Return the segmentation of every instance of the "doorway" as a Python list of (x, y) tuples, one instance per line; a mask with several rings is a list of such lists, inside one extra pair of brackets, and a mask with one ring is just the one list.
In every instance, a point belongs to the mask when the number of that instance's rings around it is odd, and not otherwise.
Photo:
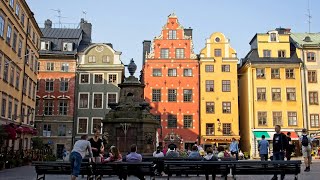
[(63, 152), (65, 145), (63, 144), (57, 144), (57, 159), (63, 159)]

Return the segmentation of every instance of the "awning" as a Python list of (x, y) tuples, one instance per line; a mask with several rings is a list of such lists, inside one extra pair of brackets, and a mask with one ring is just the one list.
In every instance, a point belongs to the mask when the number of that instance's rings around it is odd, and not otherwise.
[(255, 131), (253, 132), (255, 136), (255, 137), (261, 139), (262, 135), (264, 135), (266, 139), (269, 138), (270, 138), (270, 136), (268, 132), (266, 131)]
[(291, 139), (294, 140), (299, 140), (299, 138), (296, 132), (294, 131), (282, 131), (282, 134), (283, 132), (286, 136), (287, 134), (287, 132), (291, 132)]

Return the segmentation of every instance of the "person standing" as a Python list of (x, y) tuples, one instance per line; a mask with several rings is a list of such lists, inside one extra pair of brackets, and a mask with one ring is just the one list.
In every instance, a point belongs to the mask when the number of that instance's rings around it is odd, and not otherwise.
[(229, 147), (229, 149), (231, 153), (232, 156), (236, 155), (234, 156), (236, 156), (236, 160), (238, 160), (238, 154), (239, 150), (238, 143), (235, 138), (232, 138), (232, 141)]
[[(288, 143), (286, 135), (281, 132), (280, 133), (281, 128), (280, 125), (276, 125), (275, 128), (275, 132), (276, 132), (273, 137), (273, 159), (274, 161), (281, 160), (283, 161), (284, 160), (285, 150), (287, 149)], [(277, 179), (277, 176), (276, 173), (272, 179), (273, 180)], [(281, 179), (284, 179), (284, 174), (281, 174)]]
[(265, 135), (263, 135), (261, 136), (262, 140), (259, 142), (258, 147), (261, 160), (262, 161), (268, 161), (268, 153), (269, 143), (266, 139), (265, 141)]
[(307, 131), (308, 130), (304, 129), (302, 131), (302, 136), (300, 136), (300, 142), (302, 146), (302, 153), (303, 155), (306, 168), (306, 169), (303, 171), (308, 172), (310, 171), (311, 157), (311, 148), (312, 150), (311, 138), (307, 136)]
[(87, 151), (89, 152), (89, 158), (90, 156), (89, 162), (92, 160), (93, 156), (90, 142), (88, 141), (87, 140), (88, 136), (86, 135), (82, 135), (81, 138), (81, 140), (79, 140), (75, 143), (72, 151), (70, 155), (71, 170), (72, 170), (71, 176), (71, 180), (76, 180), (80, 172), (81, 162), (82, 164), (82, 159), (84, 158)]
[(286, 159), (289, 160), (291, 159), (291, 155), (294, 149), (294, 145), (292, 143), (291, 136), (291, 132), (287, 132), (288, 148), (287, 146), (286, 155)]
[(101, 158), (100, 153), (103, 153), (104, 152), (104, 148), (103, 141), (100, 137), (100, 130), (96, 129), (94, 129), (94, 137), (89, 139), (89, 141), (91, 144), (94, 160), (94, 162), (100, 162), (101, 160)]

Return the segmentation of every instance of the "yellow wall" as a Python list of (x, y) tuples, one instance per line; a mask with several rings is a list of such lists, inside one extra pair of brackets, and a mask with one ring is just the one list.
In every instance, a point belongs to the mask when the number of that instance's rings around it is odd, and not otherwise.
[[(209, 140), (210, 138), (214, 138), (215, 135), (222, 139), (215, 142), (229, 142), (230, 137), (234, 137), (239, 138), (238, 104), (237, 69), (237, 64), (238, 60), (236, 57), (236, 53), (234, 49), (230, 45), (227, 38), (221, 33), (217, 32), (218, 33), (213, 33), (209, 39), (207, 39), (206, 46), (205, 48), (201, 50), (200, 61), (200, 103), (201, 139), (201, 143), (208, 144), (212, 143), (214, 141)], [(222, 130), (223, 126), (223, 123), (231, 123), (231, 136), (223, 136)], [(214, 123), (215, 128), (214, 132), (214, 136), (208, 136), (206, 134), (206, 123)], [(231, 84), (231, 92), (222, 92), (222, 80), (230, 80)], [(231, 114), (226, 114), (222, 112), (222, 102), (231, 102)], [(206, 113), (206, 102), (214, 102), (215, 106), (214, 113), (210, 114)], [(214, 80), (214, 92), (206, 92), (206, 80)], [(205, 65), (214, 65), (214, 72), (205, 72)], [(214, 57), (214, 49), (221, 49), (222, 57)], [(222, 72), (222, 65), (230, 65), (230, 72)], [(218, 131), (218, 124), (217, 119), (220, 119), (221, 125), (221, 131)], [(220, 40), (220, 42), (216, 42), (217, 36)], [(229, 140), (222, 140), (224, 137)]]
[[(277, 34), (277, 40), (276, 42), (272, 42), (271, 43), (269, 34), (258, 34), (257, 37), (258, 45), (258, 49), (259, 57), (263, 57), (263, 50), (271, 50), (271, 57), (278, 57), (278, 51), (281, 50), (285, 50), (286, 58), (289, 58), (290, 56), (290, 45), (289, 41), (290, 35), (288, 34)], [(271, 30), (270, 34), (272, 32)]]

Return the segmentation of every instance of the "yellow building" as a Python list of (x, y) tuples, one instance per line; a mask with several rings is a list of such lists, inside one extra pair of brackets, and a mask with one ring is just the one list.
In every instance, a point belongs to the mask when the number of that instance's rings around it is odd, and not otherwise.
[(282, 132), (286, 134), (289, 130), (292, 134), (292, 140), (297, 141), (298, 139), (297, 133), (301, 133), (304, 123), (302, 111), (302, 106), (301, 79), (300, 75), (301, 65), (301, 59), (297, 57), (294, 48), (290, 50), (290, 30), (281, 28), (261, 34), (256, 34), (250, 42), (251, 50), (242, 61), (238, 71), (239, 79), (239, 96), (240, 126), (241, 146), (243, 151), (250, 153), (251, 157), (259, 157), (257, 146), (258, 140), (260, 140), (262, 135), (265, 135), (267, 140), (270, 140), (272, 150), (272, 140), (274, 132), (274, 126), (279, 124), (282, 128)]
[(16, 128), (21, 125), (23, 128), (23, 132), (17, 133), (17, 140), (10, 140), (7, 145), (14, 148), (14, 150), (23, 149), (29, 149), (32, 135), (29, 133), (33, 128), (35, 105), (36, 88), (37, 80), (37, 64), (39, 55), (38, 50), (40, 38), (42, 34), (34, 17), (33, 13), (28, 6), (25, 0), (12, 0), (8, 1), (0, 1), (0, 83), (0, 105), (1, 109), (0, 116), (0, 124), (10, 124)]
[(226, 145), (230, 143), (233, 137), (239, 139), (238, 93), (237, 72), (237, 65), (238, 61), (236, 52), (230, 45), (229, 40), (221, 32), (216, 32), (211, 35), (209, 39), (206, 40), (206, 47), (201, 50), (200, 59), (200, 102), (201, 144), (209, 145), (213, 144), (220, 145)]
[(302, 93), (304, 94), (303, 99), (303, 108), (304, 106), (303, 112), (305, 121), (304, 123), (306, 128), (308, 129), (311, 136), (320, 136), (320, 126), (319, 119), (320, 109), (318, 95), (320, 87), (320, 65), (319, 61), (320, 53), (320, 33), (292, 33), (290, 36), (293, 43), (297, 49), (296, 52), (298, 57), (302, 59), (303, 63), (302, 74)]

